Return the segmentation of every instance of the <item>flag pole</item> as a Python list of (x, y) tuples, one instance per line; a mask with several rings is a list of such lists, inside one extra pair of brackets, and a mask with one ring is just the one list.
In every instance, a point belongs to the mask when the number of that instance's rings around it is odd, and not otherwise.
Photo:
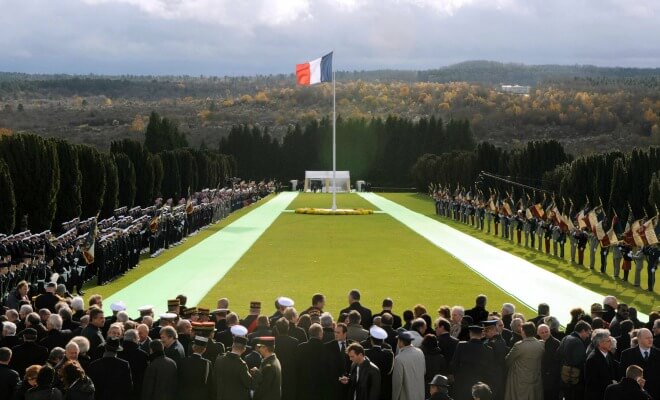
[[(334, 61), (332, 64), (333, 96), (333, 169), (332, 184), (333, 188), (332, 193), (332, 210), (336, 211), (337, 208), (336, 203), (336, 117), (335, 94), (335, 74)], [(333, 56), (334, 59), (334, 53)]]

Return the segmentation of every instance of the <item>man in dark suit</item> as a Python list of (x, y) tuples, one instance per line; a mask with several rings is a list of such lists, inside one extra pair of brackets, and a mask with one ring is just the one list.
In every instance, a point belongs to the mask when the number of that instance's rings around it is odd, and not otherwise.
[(297, 400), (314, 400), (323, 399), (328, 390), (326, 377), (328, 374), (325, 368), (324, 356), (326, 351), (325, 347), (321, 339), (323, 334), (322, 327), (318, 324), (312, 324), (309, 330), (310, 337), (308, 341), (298, 345), (296, 362), (297, 372)]
[(483, 321), (487, 320), (489, 313), (485, 308), (487, 303), (487, 296), (482, 294), (477, 297), (475, 301), (475, 307), (469, 310), (465, 311), (465, 315), (470, 316), (474, 324), (479, 324)]
[(560, 387), (560, 363), (557, 351), (560, 344), (560, 341), (551, 335), (550, 328), (544, 324), (540, 324), (537, 329), (537, 333), (538, 335), (544, 343), (544, 349), (545, 351), (542, 360), (542, 375), (544, 395), (544, 399), (555, 400), (559, 399)]
[(325, 371), (326, 382), (328, 388), (327, 399), (345, 399), (349, 388), (339, 382), (339, 378), (343, 376), (347, 376), (350, 370), (351, 362), (346, 351), (349, 344), (347, 338), (347, 326), (342, 323), (337, 323), (334, 329), (334, 333), (335, 339), (329, 342), (324, 344), (325, 348), (325, 352), (324, 357), (326, 366)]
[(47, 324), (47, 335), (38, 343), (47, 348), (49, 351), (56, 347), (65, 348), (71, 337), (73, 337), (70, 331), (63, 331), (62, 328), (63, 321), (59, 314), (51, 314), (48, 319)]
[(275, 338), (275, 353), (281, 365), (282, 377), (282, 400), (295, 400), (296, 390), (296, 355), (298, 344), (298, 340), (288, 335), (289, 323), (285, 318), (281, 318), (274, 324), (277, 334)]
[(179, 398), (186, 398), (203, 400), (209, 398), (209, 390), (207, 385), (211, 379), (211, 371), (212, 367), (210, 361), (202, 357), (207, 347), (209, 339), (207, 337), (195, 336), (192, 343), (192, 354), (180, 362), (180, 368), (178, 368), (178, 383)]
[(130, 366), (128, 362), (117, 357), (117, 353), (123, 350), (120, 344), (119, 339), (109, 338), (104, 347), (105, 351), (102, 358), (96, 360), (91, 363), (87, 371), (88, 375), (93, 382), (96, 390), (96, 400), (114, 400), (125, 397), (127, 393), (131, 393), (133, 389), (133, 384)]
[(349, 307), (346, 308), (340, 311), (340, 314), (349, 314), (351, 310), (355, 310), (359, 312), (361, 316), (361, 324), (363, 328), (368, 330), (372, 324), (372, 313), (370, 309), (364, 307), (360, 304), (360, 300), (361, 296), (358, 290), (355, 289), (350, 291), (348, 297)]
[(645, 389), (650, 394), (653, 399), (660, 399), (660, 379), (657, 378), (660, 376), (660, 350), (652, 346), (653, 338), (650, 330), (644, 328), (640, 328), (637, 335), (638, 343), (638, 347), (633, 347), (622, 352), (620, 363), (620, 373), (625, 372), (628, 367), (632, 365), (636, 365), (642, 368), (646, 382)]
[(102, 346), (104, 345), (105, 341), (100, 330), (103, 328), (105, 321), (104, 315), (102, 309), (95, 307), (90, 307), (89, 316), (90, 317), (88, 325), (82, 330), (81, 335), (85, 337), (89, 340), (90, 344), (89, 356), (93, 359), (99, 358), (102, 353)]
[(397, 315), (392, 312), (393, 304), (393, 300), (390, 298), (385, 298), (382, 303), (382, 311), (372, 316), (381, 316), (381, 318), (384, 313), (388, 313), (392, 315), (392, 329), (396, 329), (402, 326), (402, 321), (401, 317)]
[(288, 319), (289, 325), (289, 336), (290, 336), (296, 339), (301, 343), (306, 342), (307, 340), (307, 334), (304, 329), (297, 326), (296, 325), (298, 321), (298, 316), (297, 312), (294, 307), (290, 307), (285, 310), (284, 314), (284, 318)]
[(438, 339), (438, 345), (441, 350), (444, 357), (450, 362), (453, 358), (456, 348), (459, 342), (457, 338), (452, 337), (450, 334), (450, 322), (443, 318), (438, 318), (435, 322), (435, 332)]
[(626, 370), (626, 374), (619, 383), (615, 383), (608, 386), (605, 392), (604, 400), (619, 400), (623, 399), (630, 400), (652, 400), (652, 399), (648, 392), (644, 390), (645, 382), (643, 375), (643, 370), (639, 366), (631, 365)]
[(174, 328), (170, 326), (161, 328), (160, 334), (160, 338), (163, 343), (164, 347), (164, 351), (165, 355), (177, 363), (178, 366), (179, 362), (185, 358), (185, 351), (182, 345), (178, 340), (178, 334)]
[(348, 355), (352, 364), (349, 376), (344, 376), (340, 378), (340, 382), (348, 387), (348, 399), (363, 400), (376, 400), (380, 399), (381, 382), (380, 381), (380, 372), (377, 366), (370, 361), (365, 355), (365, 351), (359, 343), (354, 343), (348, 346)]
[(46, 361), (49, 354), (48, 349), (36, 343), (37, 337), (37, 333), (35, 329), (31, 328), (27, 328), (22, 332), (23, 340), (23, 344), (17, 346), (12, 349), (12, 357), (10, 361), (9, 366), (15, 370), (25, 372), (26, 368), (32, 365), (43, 365)]
[(42, 294), (35, 297), (34, 302), (36, 311), (45, 308), (51, 311), (51, 313), (56, 313), (55, 305), (63, 299), (56, 294), (55, 294), (57, 286), (56, 282), (49, 282), (46, 286), (46, 292)]
[(12, 352), (9, 348), (1, 347), (0, 350), (0, 399), (12, 399), (16, 388), (20, 380), (19, 374), (8, 365), (12, 357)]
[(391, 376), (394, 358), (392, 350), (383, 348), (384, 340), (388, 338), (387, 333), (384, 329), (376, 326), (370, 327), (370, 348), (365, 349), (365, 355), (373, 364), (377, 366), (380, 372), (380, 382), (381, 386), (380, 391), (380, 400), (391, 400), (391, 390), (392, 381)]
[(592, 339), (592, 344), (594, 349), (588, 356), (586, 361), (584, 370), (585, 386), (585, 400), (602, 400), (607, 387), (613, 383), (616, 383), (616, 377), (617, 373), (616, 368), (615, 361), (610, 351), (612, 347), (612, 340), (609, 331), (605, 329), (595, 329)]
[(397, 336), (397, 332), (392, 328), (393, 319), (392, 315), (388, 313), (381, 314), (381, 328), (386, 331), (387, 335), (385, 341), (393, 350), (397, 348), (397, 343), (398, 341)]
[(138, 343), (139, 339), (137, 331), (133, 329), (130, 329), (125, 332), (122, 344), (123, 350), (117, 353), (117, 357), (128, 362), (131, 370), (131, 374), (133, 382), (133, 389), (130, 398), (138, 400), (140, 398), (143, 380), (145, 371), (149, 363), (149, 355), (141, 349)]

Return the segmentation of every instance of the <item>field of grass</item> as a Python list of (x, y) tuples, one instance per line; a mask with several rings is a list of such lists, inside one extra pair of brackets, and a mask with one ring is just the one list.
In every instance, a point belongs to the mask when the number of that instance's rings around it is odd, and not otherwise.
[(86, 298), (93, 294), (99, 294), (106, 298), (133, 282), (150, 273), (187, 250), (219, 231), (239, 218), (264, 203), (270, 200), (274, 195), (271, 195), (254, 204), (243, 208), (231, 214), (226, 218), (200, 231), (195, 235), (187, 238), (181, 245), (166, 250), (157, 257), (152, 258), (147, 254), (141, 256), (138, 266), (117, 279), (106, 285), (98, 286), (95, 279), (87, 283), (84, 288)]
[[(410, 209), (438, 220), (465, 233), (469, 234), (491, 245), (513, 254), (580, 285), (598, 293), (615, 295), (620, 301), (636, 307), (641, 311), (647, 313), (653, 310), (660, 310), (660, 296), (657, 292), (660, 288), (656, 285), (654, 294), (635, 286), (630, 283), (626, 283), (621, 280), (615, 280), (612, 276), (613, 272), (612, 255), (609, 256), (607, 274), (600, 274), (600, 258), (597, 259), (595, 271), (589, 270), (589, 251), (585, 252), (585, 266), (571, 265), (570, 260), (570, 252), (568, 242), (565, 248), (565, 260), (560, 259), (520, 246), (515, 243), (478, 230), (464, 224), (435, 215), (434, 203), (427, 195), (408, 193), (389, 193), (381, 195)], [(641, 278), (642, 288), (646, 288), (647, 276), (645, 264)], [(629, 282), (633, 281), (634, 272), (630, 271)], [(585, 308), (590, 305), (580, 305)]]
[[(294, 298), (298, 311), (308, 307), (313, 293), (320, 292), (326, 296), (326, 310), (337, 316), (338, 311), (347, 306), (347, 292), (355, 287), (362, 292), (362, 304), (379, 311), (382, 298), (392, 297), (395, 303), (395, 312), (399, 313), (420, 303), (425, 305), (432, 316), (439, 306), (459, 304), (471, 307), (477, 294), (486, 293), (493, 308), (498, 309), (503, 302), (514, 302), (520, 310), (529, 315), (534, 313), (514, 300), (508, 295), (466, 267), (450, 255), (427, 241), (386, 214), (377, 214), (365, 216), (320, 216), (283, 213), (253, 246), (211, 291), (202, 300), (201, 305), (214, 306), (218, 298), (229, 297), (231, 308), (244, 315), (251, 300), (262, 300), (264, 313), (273, 313), (273, 301), (280, 295)], [(320, 194), (302, 194), (288, 207), (330, 207), (332, 196)], [(341, 208), (374, 208), (371, 204), (356, 195), (338, 195), (337, 205)]]

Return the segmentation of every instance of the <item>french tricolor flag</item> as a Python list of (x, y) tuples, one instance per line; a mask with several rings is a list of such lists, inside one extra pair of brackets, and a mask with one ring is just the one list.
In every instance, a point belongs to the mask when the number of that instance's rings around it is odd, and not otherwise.
[(333, 53), (331, 52), (322, 57), (306, 63), (296, 65), (296, 79), (298, 84), (303, 85), (311, 85), (323, 82), (332, 82), (332, 59)]

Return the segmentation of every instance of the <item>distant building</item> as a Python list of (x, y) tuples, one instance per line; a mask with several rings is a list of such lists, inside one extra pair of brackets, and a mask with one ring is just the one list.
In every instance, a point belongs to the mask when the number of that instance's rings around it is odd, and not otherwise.
[(530, 90), (530, 86), (510, 85), (501, 85), (501, 91), (505, 93), (524, 94), (529, 94)]

